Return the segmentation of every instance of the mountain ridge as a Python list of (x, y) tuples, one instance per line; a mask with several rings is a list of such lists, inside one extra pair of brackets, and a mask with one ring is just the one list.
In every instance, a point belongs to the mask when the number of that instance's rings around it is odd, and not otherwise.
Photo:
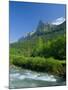
[(60, 28), (60, 27), (64, 26), (65, 29), (66, 22), (65, 20), (62, 24), (55, 26), (57, 25), (54, 25), (47, 23), (46, 24), (41, 21), (39, 21), (39, 23), (35, 31), (33, 32), (28, 33), (27, 36), (23, 37), (22, 37), (17, 41), (22, 41), (27, 39), (28, 38), (29, 39), (37, 35), (40, 36), (40, 35), (44, 35), (45, 33), (45, 35), (53, 32), (62, 32), (60, 31), (65, 32), (63, 28), (63, 30), (59, 30)]

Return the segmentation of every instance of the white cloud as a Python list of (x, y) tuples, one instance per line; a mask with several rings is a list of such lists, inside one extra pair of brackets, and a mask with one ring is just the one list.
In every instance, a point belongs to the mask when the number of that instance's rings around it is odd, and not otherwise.
[(54, 25), (58, 25), (62, 24), (65, 20), (65, 18), (61, 17), (59, 18), (58, 18), (51, 23)]

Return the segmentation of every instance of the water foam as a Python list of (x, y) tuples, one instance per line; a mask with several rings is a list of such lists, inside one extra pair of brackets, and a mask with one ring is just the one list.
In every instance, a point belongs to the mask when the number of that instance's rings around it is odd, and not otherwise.
[(10, 78), (15, 78), (19, 77), (20, 74), (18, 73), (12, 73), (14, 74), (10, 74)]
[(32, 73), (28, 73), (25, 75), (21, 75), (17, 78), (21, 80), (26, 79), (31, 79), (35, 80), (48, 81), (55, 82), (56, 80), (53, 75), (49, 75), (45, 74), (47, 75), (43, 75)]

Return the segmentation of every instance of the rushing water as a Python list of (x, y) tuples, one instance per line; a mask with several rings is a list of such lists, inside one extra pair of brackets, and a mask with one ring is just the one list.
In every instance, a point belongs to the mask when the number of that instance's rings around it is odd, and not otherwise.
[(36, 72), (28, 70), (17, 68), (11, 67), (10, 70), (10, 83), (9, 88), (25, 88), (36, 87), (40, 87), (53, 86), (65, 85), (65, 81), (63, 80), (61, 80), (63, 79), (52, 75), (48, 75), (47, 73)]

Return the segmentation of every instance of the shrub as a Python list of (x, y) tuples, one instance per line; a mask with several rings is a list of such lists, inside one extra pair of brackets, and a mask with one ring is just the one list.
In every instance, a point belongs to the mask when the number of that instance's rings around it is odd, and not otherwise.
[[(12, 63), (13, 64), (17, 66), (21, 66), (20, 67), (29, 69), (37, 71), (39, 71), (43, 72), (41, 71), (46, 72), (58, 75), (63, 75), (64, 71), (64, 67), (63, 66), (64, 62), (62, 60), (62, 62), (53, 58), (49, 58), (39, 57), (31, 57), (17, 56), (13, 56), (11, 57)], [(12, 59), (13, 59), (14, 60), (12, 60)]]

